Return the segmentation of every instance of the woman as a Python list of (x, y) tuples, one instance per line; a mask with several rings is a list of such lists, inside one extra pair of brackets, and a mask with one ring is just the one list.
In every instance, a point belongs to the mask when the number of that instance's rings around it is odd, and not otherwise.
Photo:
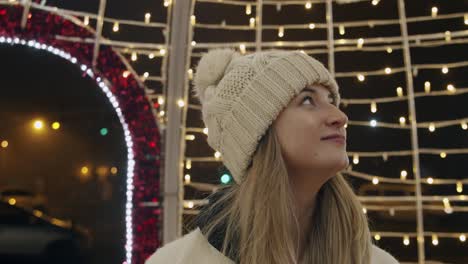
[(224, 163), (236, 182), (209, 197), (213, 201), (194, 221), (198, 228), (159, 249), (147, 260), (147, 264), (171, 263), (218, 264), (232, 263), (251, 264), (319, 263), (323, 264), (372, 263), (387, 264), (399, 263), (392, 255), (373, 245), (366, 216), (362, 211), (362, 206), (346, 181), (339, 172), (348, 166), (349, 162), (346, 152), (346, 129), (347, 117), (339, 108), (340, 95), (336, 81), (319, 61), (299, 51), (274, 50), (259, 52), (243, 56), (231, 49), (216, 49), (204, 54), (198, 64), (194, 81), (195, 95), (201, 102), (203, 120), (209, 131), (207, 141), (212, 148), (222, 153)]

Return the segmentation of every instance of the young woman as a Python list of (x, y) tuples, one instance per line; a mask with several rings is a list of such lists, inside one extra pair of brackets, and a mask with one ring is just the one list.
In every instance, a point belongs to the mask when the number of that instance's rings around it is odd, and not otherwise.
[(373, 244), (366, 216), (362, 211), (362, 206), (348, 183), (340, 173), (349, 163), (346, 151), (346, 129), (347, 117), (339, 108), (340, 95), (336, 81), (320, 62), (300, 51), (273, 50), (253, 53), (243, 56), (231, 49), (216, 49), (204, 54), (197, 67), (194, 81), (195, 93), (202, 105), (203, 120), (208, 129), (208, 144), (222, 154), (224, 164), (233, 176), (235, 183), (225, 187), (209, 197), (210, 203), (195, 220), (196, 228), (184, 236), (160, 248), (147, 260), (147, 264), (171, 263), (214, 264), (238, 263), (243, 264), (375, 264), (394, 264), (398, 262), (393, 256)]

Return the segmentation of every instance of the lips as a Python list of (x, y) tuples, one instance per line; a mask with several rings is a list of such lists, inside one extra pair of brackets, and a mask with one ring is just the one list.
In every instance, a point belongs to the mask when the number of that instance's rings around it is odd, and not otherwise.
[(345, 140), (345, 137), (343, 135), (339, 134), (331, 134), (333, 135), (329, 135), (321, 138), (323, 140), (336, 139), (340, 139)]

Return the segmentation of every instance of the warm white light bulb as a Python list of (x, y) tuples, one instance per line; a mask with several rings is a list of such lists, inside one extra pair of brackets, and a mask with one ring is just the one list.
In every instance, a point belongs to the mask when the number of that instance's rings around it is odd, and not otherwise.
[(376, 185), (379, 183), (379, 179), (377, 177), (373, 177), (372, 182), (375, 186)]
[(246, 12), (245, 10), (246, 14), (247, 15), (251, 15), (252, 11), (252, 7), (251, 4), (247, 4), (246, 7)]
[(402, 87), (397, 87), (396, 89), (397, 95), (398, 97), (402, 97), (403, 95), (403, 91)]
[(434, 6), (433, 8), (432, 6), (431, 13), (432, 17), (436, 17), (438, 13), (438, 8)]
[(430, 177), (427, 179), (427, 183), (429, 184), (433, 184), (434, 181), (432, 177)]
[(280, 28), (279, 26), (278, 33), (278, 37), (282, 38), (283, 36), (284, 38), (284, 28), (282, 25)]
[(358, 80), (362, 82), (365, 80), (365, 76), (362, 74), (358, 74), (357, 77)]
[(428, 81), (427, 80), (424, 84), (424, 89), (426, 93), (429, 93), (431, 90), (431, 83)]
[(119, 30), (119, 23), (117, 22), (115, 22), (113, 26), (113, 30), (114, 32), (118, 32)]
[(312, 7), (312, 3), (311, 2), (307, 2), (305, 5), (306, 10), (307, 9), (311, 9)]
[(406, 170), (402, 170), (400, 174), (400, 178), (403, 180), (406, 180), (407, 175), (407, 171)]
[(179, 99), (177, 103), (180, 108), (184, 107), (185, 105), (185, 103), (183, 99)]
[(435, 130), (435, 124), (431, 122), (428, 129), (429, 129), (430, 132), (434, 132)]

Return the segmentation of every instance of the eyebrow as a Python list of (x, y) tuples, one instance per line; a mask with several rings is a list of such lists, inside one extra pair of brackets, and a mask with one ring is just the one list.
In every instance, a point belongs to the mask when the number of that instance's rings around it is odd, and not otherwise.
[[(303, 89), (300, 93), (307, 92), (315, 93), (316, 95), (317, 91), (315, 89), (309, 88), (307, 87)], [(328, 97), (336, 98), (335, 97), (335, 95), (331, 92), (329, 90), (329, 94)]]

